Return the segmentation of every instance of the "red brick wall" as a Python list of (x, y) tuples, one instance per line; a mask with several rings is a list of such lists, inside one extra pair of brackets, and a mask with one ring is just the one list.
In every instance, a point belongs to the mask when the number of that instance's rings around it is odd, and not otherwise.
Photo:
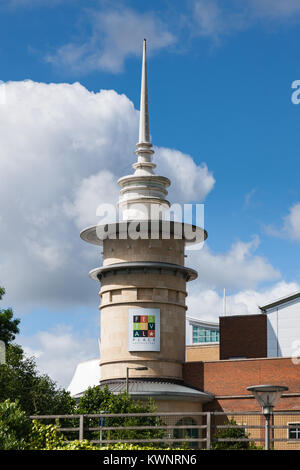
[[(207, 405), (207, 409), (218, 409), (226, 411), (251, 410), (259, 410), (255, 400), (251, 398), (231, 398), (232, 396), (249, 395), (247, 387), (251, 385), (268, 384), (285, 385), (289, 387), (287, 394), (296, 393), (300, 393), (300, 365), (293, 364), (291, 358), (281, 358), (267, 359), (260, 359), (237, 360), (208, 362), (199, 362), (185, 363), (183, 368), (184, 380), (185, 384), (196, 387), (211, 393), (218, 397), (213, 403)], [(300, 410), (300, 397), (286, 397), (281, 399), (276, 408), (278, 410), (282, 409), (293, 410)]]
[(220, 317), (220, 360), (227, 359), (234, 357), (257, 358), (267, 357), (267, 314), (259, 314), (257, 315), (246, 315), (236, 316)]

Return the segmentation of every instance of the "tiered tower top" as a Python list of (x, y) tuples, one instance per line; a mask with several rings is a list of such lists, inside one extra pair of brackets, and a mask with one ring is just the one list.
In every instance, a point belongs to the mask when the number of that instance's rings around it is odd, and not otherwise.
[(146, 41), (144, 38), (143, 45), (142, 76), (141, 83), (140, 113), (139, 132), (139, 138), (136, 153), (137, 157), (137, 162), (133, 164), (134, 174), (122, 177), (117, 183), (121, 186), (119, 202), (119, 206), (122, 212), (124, 220), (156, 219), (161, 217), (162, 212), (171, 205), (165, 198), (168, 193), (166, 189), (171, 184), (168, 178), (154, 174), (154, 169), (156, 166), (152, 161), (152, 156), (154, 152), (150, 137), (147, 77), (146, 46)]
[(177, 239), (181, 238), (185, 240), (185, 245), (193, 245), (204, 242), (208, 233), (202, 228), (185, 221), (182, 215), (180, 220), (176, 221), (171, 218), (171, 214), (162, 214), (171, 207), (166, 197), (168, 193), (167, 189), (171, 183), (167, 177), (154, 174), (155, 165), (152, 160), (154, 152), (150, 137), (148, 99), (146, 51), (146, 39), (143, 43), (143, 52), (140, 108), (139, 131), (139, 138), (136, 147), (137, 162), (132, 165), (135, 173), (119, 178), (118, 183), (121, 189), (118, 205), (122, 214), (116, 214), (116, 220), (86, 228), (80, 234), (81, 238), (87, 242), (97, 245), (103, 245), (103, 241), (108, 238), (126, 239), (131, 237), (127, 234), (130, 226), (139, 231), (141, 238), (157, 238), (167, 239), (170, 235)]

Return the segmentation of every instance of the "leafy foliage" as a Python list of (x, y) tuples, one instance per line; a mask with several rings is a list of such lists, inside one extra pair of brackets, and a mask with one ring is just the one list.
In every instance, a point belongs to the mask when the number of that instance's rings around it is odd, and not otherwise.
[(160, 447), (159, 444), (155, 445), (140, 445), (125, 443), (116, 443), (118, 444), (114, 444), (106, 446), (102, 446), (99, 450), (186, 450), (186, 446), (180, 447)]
[(7, 347), (6, 356), (6, 364), (0, 364), (0, 402), (9, 399), (13, 401), (18, 400), (22, 409), (29, 415), (48, 414), (68, 414), (73, 412), (75, 404), (75, 400), (71, 397), (69, 393), (62, 389), (57, 389), (55, 382), (51, 380), (49, 376), (45, 375), (41, 375), (38, 373), (34, 359), (26, 357), (21, 347), (17, 345), (11, 344)]
[[(18, 327), (20, 320), (13, 318), (13, 313), (10, 308), (5, 310), (0, 310), (0, 340), (4, 341), (6, 345), (6, 364), (0, 364), (0, 402), (9, 399), (12, 401), (18, 401), (22, 409), (27, 415), (38, 414), (68, 414), (73, 412), (75, 405), (75, 401), (66, 390), (56, 388), (55, 382), (51, 380), (49, 376), (39, 374), (36, 365), (34, 358), (26, 357), (21, 347), (12, 343), (16, 334), (20, 332)], [(5, 289), (0, 286), (0, 301), (5, 293)]]
[(31, 427), (31, 422), (26, 415), (21, 409), (18, 403), (11, 402), (9, 399), (1, 403), (0, 404), (0, 450), (23, 450), (28, 448), (28, 437)]
[(59, 430), (59, 424), (43, 424), (37, 420), (31, 421), (21, 409), (18, 403), (11, 402), (9, 399), (0, 404), (0, 450), (28, 450), (26, 449), (34, 450), (137, 450), (142, 449), (146, 450), (151, 449), (168, 449), (160, 445), (151, 444), (139, 445), (120, 443), (104, 446), (94, 445), (87, 440), (67, 442), (65, 437)]
[(51, 449), (52, 450), (101, 450), (101, 448), (92, 444), (88, 440), (84, 440), (78, 441), (80, 440), (76, 440), (68, 443), (65, 443), (61, 446), (56, 446)]
[(43, 424), (36, 420), (32, 420), (32, 428), (29, 437), (29, 448), (32, 450), (50, 450), (54, 449), (58, 447), (63, 447), (65, 444), (63, 436), (59, 430), (59, 426), (51, 424), (47, 425)]
[(58, 448), (55, 448), (55, 450), (110, 450), (167, 450), (185, 450), (185, 447), (178, 447), (174, 448), (168, 447), (159, 447), (157, 444), (156, 446), (146, 445), (145, 446), (126, 443), (121, 443), (113, 444), (106, 446), (101, 446), (101, 447), (93, 445), (87, 440), (81, 441), (74, 441), (70, 443), (66, 444), (62, 447)]
[[(13, 313), (12, 309), (8, 308), (9, 309), (0, 309), (0, 339), (7, 345), (15, 339), (15, 335), (19, 333), (19, 329), (18, 326), (21, 320), (17, 319), (13, 319)], [(0, 301), (5, 293), (5, 289), (2, 287), (0, 287)]]
[[(154, 401), (150, 399), (146, 402), (135, 401), (125, 392), (115, 395), (109, 391), (107, 387), (101, 389), (96, 386), (88, 389), (81, 398), (78, 405), (77, 413), (82, 414), (88, 414), (104, 412), (111, 414), (148, 413), (152, 413), (156, 409)], [(121, 429), (119, 430), (113, 430), (103, 431), (103, 439), (113, 440), (122, 439), (146, 439), (163, 438), (164, 434), (163, 430), (159, 429), (141, 430), (135, 430)], [(158, 426), (163, 424), (159, 417), (148, 416), (140, 417), (124, 416), (126, 417), (118, 417), (106, 418), (105, 423), (105, 427), (114, 427), (153, 426)], [(95, 427), (99, 426), (97, 418), (89, 418), (87, 424), (91, 427)], [(99, 440), (99, 432), (90, 433), (86, 436), (92, 440)]]
[[(242, 427), (235, 428), (219, 429), (214, 436), (212, 442), (211, 449), (216, 450), (246, 450), (255, 449), (256, 447), (254, 443), (250, 441), (243, 441), (239, 442), (235, 441), (219, 441), (219, 439), (246, 439), (250, 436), (245, 432), (245, 428), (241, 426)], [(236, 420), (232, 419), (228, 421), (228, 425), (237, 426)]]
[(99, 413), (103, 411), (111, 412), (112, 399), (112, 395), (107, 386), (102, 390), (96, 386), (94, 387), (89, 387), (84, 393), (80, 399), (77, 408), (77, 414), (88, 414)]

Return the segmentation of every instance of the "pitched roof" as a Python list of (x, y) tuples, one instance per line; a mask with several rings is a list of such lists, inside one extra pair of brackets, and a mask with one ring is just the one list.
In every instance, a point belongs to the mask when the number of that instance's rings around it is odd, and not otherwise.
[(296, 299), (300, 297), (300, 291), (299, 291), (292, 294), (289, 294), (289, 295), (278, 299), (270, 303), (263, 306), (259, 307), (261, 311), (265, 312), (265, 311), (277, 306), (281, 305)]

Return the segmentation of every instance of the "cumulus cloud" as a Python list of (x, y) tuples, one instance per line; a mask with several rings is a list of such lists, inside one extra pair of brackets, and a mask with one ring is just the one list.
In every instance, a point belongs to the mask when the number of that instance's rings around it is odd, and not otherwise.
[(215, 182), (212, 172), (208, 170), (207, 165), (203, 163), (197, 166), (192, 157), (179, 151), (165, 148), (159, 148), (155, 159), (158, 165), (158, 170), (161, 174), (166, 175), (171, 179), (172, 183), (170, 190), (170, 196), (174, 198), (173, 202), (184, 203), (189, 202), (194, 200), (199, 201), (203, 201), (209, 192), (213, 189)]
[(78, 363), (90, 359), (99, 357), (99, 350), (97, 337), (93, 338), (83, 334), (79, 335), (74, 333), (71, 327), (66, 325), (60, 325), (50, 331), (40, 331), (31, 337), (20, 337), (25, 352), (27, 356), (34, 357), (39, 371), (48, 375), (62, 387), (66, 388), (69, 384), (74, 373)]
[(85, 227), (92, 224), (95, 219), (95, 215), (100, 202), (101, 204), (106, 203), (117, 205), (119, 194), (115, 176), (112, 172), (104, 170), (92, 175), (82, 181), (75, 195), (73, 203), (65, 205), (66, 211), (70, 217), (73, 217), (75, 222), (79, 228)]
[[(300, 284), (295, 282), (288, 283), (284, 281), (280, 281), (267, 288), (261, 289), (244, 289), (232, 294), (226, 296), (226, 315), (256, 314), (261, 312), (259, 308), (260, 307), (280, 298), (284, 297), (300, 290)], [(191, 294), (187, 299), (188, 309), (187, 315), (196, 318), (209, 321), (218, 321), (219, 317), (224, 315), (223, 296), (221, 292), (211, 289), (199, 289)]]
[(283, 231), (292, 239), (300, 241), (300, 203), (297, 203), (290, 209), (289, 214), (285, 217), (284, 222), (284, 226)]
[(300, 241), (300, 203), (295, 203), (289, 210), (288, 215), (283, 218), (283, 224), (281, 228), (277, 228), (270, 225), (266, 226), (265, 229), (266, 233), (272, 236), (283, 238), (288, 238), (296, 241)]
[(188, 259), (188, 265), (199, 271), (199, 275), (198, 280), (192, 283), (191, 288), (194, 290), (204, 286), (207, 288), (214, 288), (218, 289), (225, 288), (233, 289), (254, 288), (261, 282), (275, 280), (280, 277), (280, 273), (265, 259), (255, 253), (258, 247), (260, 242), (258, 237), (254, 237), (250, 242), (236, 241), (226, 253), (213, 253), (206, 242), (202, 250), (192, 252)]
[[(286, 283), (280, 279), (281, 275), (267, 260), (255, 253), (260, 242), (258, 237), (254, 237), (250, 242), (237, 241), (226, 253), (214, 253), (206, 242), (202, 250), (192, 252), (187, 261), (187, 265), (198, 271), (198, 278), (189, 284), (189, 294), (187, 298), (188, 311), (186, 315), (207, 320), (218, 321), (218, 317), (223, 314), (223, 288), (230, 294), (227, 299), (227, 314), (252, 314), (258, 312), (258, 306), (297, 290), (297, 283)], [(261, 289), (259, 285), (272, 282), (271, 287)]]
[[(1, 282), (7, 289), (7, 303), (22, 305), (22, 310), (33, 306), (46, 307), (62, 304), (90, 303), (97, 289), (86, 275), (97, 259), (94, 247), (84, 247), (79, 238), (78, 223), (97, 222), (96, 217), (92, 220), (91, 200), (86, 200), (88, 207), (79, 202), (81, 197), (86, 197), (88, 182), (100, 204), (104, 191), (107, 197), (114, 196), (115, 188), (109, 185), (107, 179), (99, 177), (99, 169), (113, 173), (116, 179), (132, 158), (138, 120), (138, 114), (129, 99), (112, 91), (90, 92), (78, 83), (71, 85), (65, 84), (49, 85), (28, 81), (24, 82), (11, 82), (4, 85), (6, 89), (6, 104), (0, 107), (0, 173), (6, 177), (2, 179), (0, 205), (1, 222), (0, 241), (2, 249), (0, 262)], [(74, 203), (73, 212), (66, 210)]]
[[(138, 130), (138, 112), (128, 98), (111, 90), (103, 90), (97, 93), (90, 92), (80, 84), (48, 84), (26, 81), (22, 82), (9, 82), (0, 86), (5, 88), (5, 103), (0, 106), (0, 172), (3, 176), (0, 188), (0, 242), (1, 246), (0, 267), (0, 285), (4, 285), (7, 291), (6, 302), (22, 312), (34, 308), (69, 308), (75, 305), (98, 306), (98, 286), (88, 278), (88, 271), (100, 264), (100, 249), (86, 244), (79, 239), (79, 231), (89, 225), (97, 224), (96, 208), (103, 202), (116, 202), (119, 191), (117, 181), (119, 177), (132, 172), (131, 164), (136, 160), (134, 153)], [(207, 194), (212, 189), (212, 176), (204, 164), (197, 166), (189, 156), (170, 150), (182, 172), (174, 176), (173, 186), (181, 198), (186, 191), (180, 177), (191, 182), (195, 171), (201, 181), (201, 186), (194, 185), (187, 196), (194, 200)], [(155, 160), (161, 160), (163, 174), (168, 175), (168, 149), (164, 149), (161, 158), (159, 148)]]
[(103, 70), (115, 73), (122, 71), (126, 58), (140, 56), (141, 52), (141, 47), (143, 38), (147, 38), (151, 43), (151, 53), (169, 46), (175, 42), (176, 38), (168, 29), (168, 28), (158, 16), (151, 12), (143, 13), (127, 8), (116, 8), (108, 10), (103, 10), (90, 12), (89, 20), (92, 32), (90, 37), (81, 43), (71, 42), (63, 45), (53, 54), (48, 54), (45, 60), (56, 66), (62, 67), (66, 70), (78, 73), (88, 73), (95, 70)]

